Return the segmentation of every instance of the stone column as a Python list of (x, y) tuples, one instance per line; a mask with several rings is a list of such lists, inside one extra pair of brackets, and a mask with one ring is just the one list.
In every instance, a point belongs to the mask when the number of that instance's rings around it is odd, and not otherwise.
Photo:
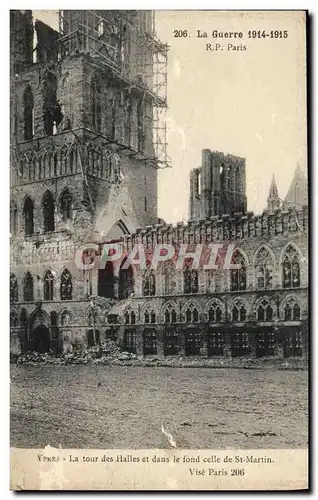
[(163, 325), (159, 325), (156, 327), (157, 345), (157, 356), (160, 358), (164, 358), (164, 327)]
[(139, 356), (143, 356), (143, 325), (137, 325), (139, 326), (135, 326), (136, 332), (136, 354)]
[(205, 358), (208, 357), (208, 340), (207, 336), (208, 336), (207, 328), (201, 327), (201, 341), (200, 356), (205, 357)]
[(256, 356), (256, 350), (257, 344), (256, 335), (256, 331), (252, 329), (247, 329), (248, 339), (249, 344), (250, 348), (250, 352), (249, 356), (253, 358), (257, 357)]
[(231, 344), (231, 337), (233, 333), (232, 331), (228, 331), (224, 332), (224, 356), (230, 358), (232, 357)]
[(178, 334), (178, 341), (179, 351), (178, 355), (181, 357), (184, 357), (185, 355), (185, 332), (184, 328), (180, 327), (177, 328)]
[(275, 328), (274, 326), (275, 340), (275, 357), (279, 357), (277, 358), (282, 359), (284, 358), (284, 342), (285, 334), (284, 330), (281, 330), (277, 325)]

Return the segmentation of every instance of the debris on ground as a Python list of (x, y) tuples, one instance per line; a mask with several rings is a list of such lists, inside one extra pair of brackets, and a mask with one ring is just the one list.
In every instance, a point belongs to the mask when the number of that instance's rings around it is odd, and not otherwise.
[(17, 355), (11, 355), (10, 362), (18, 364), (43, 364), (66, 365), (78, 364), (79, 365), (108, 365), (131, 366), (191, 368), (220, 368), (265, 369), (292, 370), (308, 370), (308, 365), (305, 358), (289, 358), (287, 362), (281, 359), (270, 357), (259, 358), (251, 357), (233, 358), (211, 357), (213, 358), (172, 356), (168, 357), (152, 356), (141, 356), (124, 350), (113, 340), (108, 339), (102, 341), (97, 345), (90, 347), (85, 347), (75, 344), (69, 347), (64, 353), (58, 354), (51, 352), (43, 353), (33, 352), (28, 352)]
[(107, 364), (114, 360), (121, 361), (135, 359), (137, 359), (137, 355), (123, 351), (113, 340), (103, 340), (97, 345), (80, 349), (78, 346), (71, 346), (65, 353), (57, 354), (52, 351), (46, 353), (28, 352), (15, 356), (11, 356), (11, 361), (20, 364), (36, 364), (40, 363), (61, 365), (76, 364)]

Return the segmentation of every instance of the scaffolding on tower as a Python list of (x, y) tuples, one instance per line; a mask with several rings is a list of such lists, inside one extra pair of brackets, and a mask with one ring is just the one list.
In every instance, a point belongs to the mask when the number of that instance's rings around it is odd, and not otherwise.
[[(138, 158), (159, 168), (170, 167), (170, 159), (167, 152), (167, 134), (166, 123), (167, 101), (167, 63), (169, 46), (158, 39), (155, 29), (155, 16), (154, 11), (118, 10), (79, 10), (65, 11), (59, 10), (60, 57), (69, 56), (80, 52), (89, 54), (97, 69), (108, 68), (117, 80), (121, 93), (122, 103), (124, 92), (136, 91), (140, 94), (143, 108), (144, 128), (151, 127), (153, 132), (153, 154), (145, 154), (132, 145), (126, 145), (114, 140), (109, 142), (117, 143), (118, 149)], [(152, 103), (151, 112), (147, 111), (146, 101)]]

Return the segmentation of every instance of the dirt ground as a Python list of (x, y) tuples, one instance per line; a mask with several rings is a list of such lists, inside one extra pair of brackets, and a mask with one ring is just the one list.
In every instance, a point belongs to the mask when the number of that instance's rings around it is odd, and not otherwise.
[(166, 448), (171, 447), (161, 428), (173, 435), (178, 447), (202, 449), (235, 448), (296, 448), (307, 447), (308, 419), (307, 405), (308, 389), (308, 373), (304, 371), (285, 371), (152, 367), (98, 366), (31, 366), (11, 365), (11, 447), (43, 447), (48, 444), (52, 446), (66, 448)]

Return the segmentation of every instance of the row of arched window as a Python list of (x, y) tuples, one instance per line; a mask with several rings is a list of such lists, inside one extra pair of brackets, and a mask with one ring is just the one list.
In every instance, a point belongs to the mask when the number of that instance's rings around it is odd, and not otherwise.
[[(173, 306), (169, 305), (165, 310), (163, 315), (165, 324), (172, 324), (181, 322), (192, 323), (199, 323), (201, 320), (198, 308), (193, 305), (186, 308), (182, 315), (182, 319), (178, 318), (176, 310)], [(283, 309), (283, 317), (284, 321), (299, 321), (301, 318), (301, 309), (299, 304), (295, 298), (291, 298), (287, 300)], [(257, 321), (262, 322), (271, 322), (274, 318), (274, 312), (271, 304), (265, 298), (258, 306), (255, 311)], [(206, 312), (204, 322), (211, 323), (222, 323), (225, 319), (221, 308), (217, 302), (211, 304), (209, 308)], [(247, 318), (247, 311), (244, 305), (239, 301), (233, 305), (231, 312), (230, 320), (235, 323), (246, 322)], [(142, 322), (146, 324), (155, 324), (157, 321), (156, 312), (150, 308), (143, 312)], [(124, 325), (136, 325), (136, 313), (130, 308), (124, 312)], [(72, 315), (70, 311), (66, 309), (60, 313), (60, 326), (67, 326), (71, 324), (72, 320)], [(10, 317), (10, 322), (12, 327), (18, 326), (19, 321), (17, 313), (11, 310)], [(93, 312), (89, 310), (88, 317), (88, 325), (94, 325)], [(47, 289), (47, 293), (51, 293), (51, 278)]]
[(44, 179), (76, 173), (78, 168), (78, 149), (75, 145), (70, 147), (64, 146), (62, 148), (57, 150), (53, 149), (39, 154), (37, 156), (34, 154), (26, 154), (21, 157), (18, 164), (18, 173), (20, 181), (31, 181)]
[[(284, 252), (281, 268), (283, 288), (295, 288), (300, 287), (300, 261), (298, 251), (290, 244)], [(273, 288), (273, 279), (274, 263), (270, 253), (264, 246), (256, 255), (255, 264), (255, 285), (256, 289), (264, 290)], [(233, 255), (232, 264), (240, 264), (239, 269), (230, 269), (230, 291), (242, 291), (247, 290), (247, 263), (242, 253), (238, 251)], [(199, 293), (199, 271), (196, 269), (190, 269), (188, 266), (183, 272), (183, 293), (189, 294)], [(171, 295), (176, 294), (176, 283), (175, 268), (171, 265), (163, 268), (163, 291), (164, 295)], [(143, 278), (143, 296), (151, 296), (156, 294), (156, 281), (154, 272), (151, 270), (146, 272)], [(213, 277), (218, 276), (207, 269), (206, 273), (209, 280), (209, 287), (211, 292)], [(217, 292), (222, 290), (213, 290)]]
[(71, 146), (63, 146), (59, 149), (53, 149), (37, 154), (25, 154), (18, 160), (17, 171), (18, 176), (13, 182), (31, 181), (63, 176), (73, 174), (81, 170), (82, 167), (86, 169), (87, 173), (112, 182), (118, 180), (119, 172), (119, 157), (115, 154), (111, 154), (105, 145), (95, 145), (89, 144), (84, 146), (81, 151), (77, 145), (72, 144)]
[[(103, 133), (112, 139), (123, 140), (129, 147), (131, 144), (131, 125), (133, 116), (132, 111), (132, 101), (130, 93), (123, 94), (116, 92), (111, 98), (106, 100), (102, 92), (99, 78), (95, 74), (91, 81), (90, 109), (91, 123), (91, 128), (98, 133)], [(45, 133), (48, 135), (55, 135), (59, 125), (63, 118), (61, 107), (56, 98), (57, 82), (56, 76), (50, 72), (46, 72), (43, 79), (44, 87), (43, 118)], [(31, 140), (34, 136), (34, 96), (30, 85), (27, 85), (23, 94), (23, 108), (24, 140)], [(145, 106), (144, 99), (140, 98), (137, 103), (136, 112), (137, 134), (137, 147), (138, 151), (143, 152), (145, 140), (144, 120)], [(118, 132), (121, 123), (124, 123), (124, 137), (119, 137)], [(102, 130), (102, 115), (109, 117), (105, 123), (105, 130)], [(64, 129), (69, 128), (69, 124), (65, 123)]]
[[(43, 232), (45, 233), (55, 231), (56, 224), (56, 220), (59, 216), (63, 222), (67, 223), (72, 220), (73, 214), (73, 201), (72, 196), (68, 188), (65, 188), (60, 195), (58, 202), (58, 212), (56, 209), (56, 205), (54, 197), (51, 191), (47, 190), (44, 194), (41, 202), (43, 221)], [(29, 236), (33, 235), (35, 231), (34, 210), (34, 202), (30, 196), (26, 196), (24, 200), (22, 212), (23, 214), (24, 230), (25, 236)], [(10, 206), (10, 231), (12, 236), (16, 236), (18, 232), (18, 212), (16, 203), (12, 200)]]
[[(27, 320), (25, 309), (23, 309), (19, 318), (17, 311), (13, 310), (10, 311), (10, 327), (17, 327), (21, 324), (25, 324)], [(62, 327), (69, 326), (72, 322), (73, 317), (72, 313), (68, 309), (64, 309), (59, 315), (59, 325)], [(51, 325), (57, 325), (57, 315), (55, 311), (52, 311), (50, 315), (51, 317)]]
[[(199, 309), (193, 304), (185, 309), (181, 315), (182, 319), (178, 318), (176, 310), (171, 304), (164, 310), (163, 317), (166, 324), (181, 322), (192, 323), (197, 323), (201, 321)], [(283, 308), (283, 321), (299, 321), (301, 318), (301, 309), (299, 304), (295, 298), (289, 298)], [(255, 311), (256, 320), (262, 322), (270, 322), (274, 320), (275, 316), (273, 305), (265, 298), (257, 307)], [(225, 321), (225, 313), (219, 302), (214, 301), (204, 315), (204, 321), (210, 323), (221, 323)], [(230, 320), (233, 322), (247, 322), (247, 310), (242, 301), (237, 301), (232, 307), (230, 314)], [(146, 309), (143, 315), (143, 322), (147, 324), (150, 323), (156, 323), (156, 313), (152, 310)], [(130, 309), (125, 311), (124, 320), (124, 324), (136, 324), (136, 315), (134, 311)]]
[[(60, 282), (60, 300), (72, 300), (73, 285), (71, 273), (66, 269), (64, 269), (61, 275)], [(43, 278), (43, 297), (45, 301), (50, 301), (54, 300), (54, 277), (51, 270), (47, 270)], [(24, 277), (23, 284), (23, 302), (34, 302), (34, 280), (31, 273), (27, 272)], [(19, 298), (18, 283), (16, 276), (11, 272), (10, 279), (10, 302), (18, 302)]]

